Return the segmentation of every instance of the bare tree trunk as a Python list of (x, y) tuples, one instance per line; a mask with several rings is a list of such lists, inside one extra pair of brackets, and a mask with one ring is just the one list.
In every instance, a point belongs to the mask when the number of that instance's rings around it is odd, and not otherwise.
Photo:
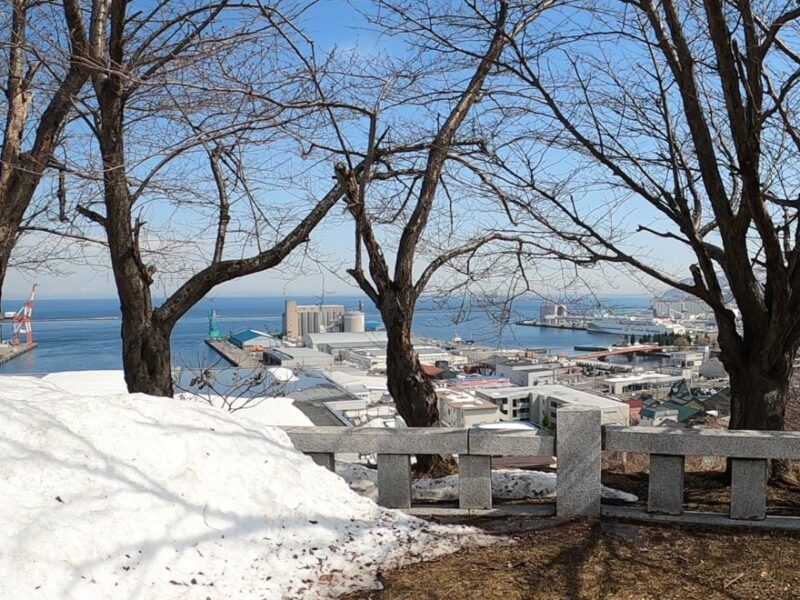
[[(430, 379), (424, 372), (411, 340), (411, 330), (415, 299), (409, 298), (404, 301), (401, 295), (387, 290), (381, 308), (381, 314), (387, 329), (387, 386), (398, 411), (409, 427), (430, 427), (439, 425), (438, 399), (433, 385)], [(427, 476), (436, 477), (451, 474), (455, 469), (455, 464), (451, 457), (436, 455), (416, 455), (416, 471)]]
[(430, 379), (423, 371), (417, 354), (414, 350), (411, 340), (411, 315), (413, 311), (400, 311), (396, 309), (384, 309), (384, 316), (388, 334), (387, 352), (387, 385), (398, 411), (408, 425), (414, 427), (426, 427), (435, 426), (439, 420), (437, 397)]
[(126, 385), (131, 392), (137, 392), (157, 396), (172, 397), (173, 388), (170, 343), (171, 327), (160, 323), (153, 317), (152, 311), (143, 310), (141, 305), (127, 306), (122, 308), (122, 335), (123, 347), (122, 351)]
[(731, 413), (730, 428), (769, 431), (782, 431), (785, 426), (785, 415), (789, 392), (789, 380), (791, 368), (787, 371), (781, 366), (759, 364), (754, 361), (730, 372), (731, 394)]

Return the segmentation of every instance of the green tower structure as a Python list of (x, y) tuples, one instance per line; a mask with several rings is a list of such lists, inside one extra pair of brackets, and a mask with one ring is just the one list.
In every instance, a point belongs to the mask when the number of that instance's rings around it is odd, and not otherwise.
[(214, 340), (221, 339), (221, 335), (218, 326), (216, 318), (216, 313), (213, 309), (209, 315), (209, 331), (208, 335), (209, 339)]

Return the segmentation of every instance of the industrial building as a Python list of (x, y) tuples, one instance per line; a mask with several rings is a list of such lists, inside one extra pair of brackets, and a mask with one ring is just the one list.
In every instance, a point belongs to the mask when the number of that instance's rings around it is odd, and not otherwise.
[(229, 334), (228, 338), (230, 342), (240, 348), (248, 350), (255, 350), (280, 346), (282, 342), (265, 332), (251, 329), (241, 331)]
[(386, 331), (364, 331), (360, 332), (339, 332), (317, 333), (308, 333), (303, 336), (303, 342), (305, 346), (328, 353), (339, 358), (343, 352), (349, 349), (372, 349), (376, 351), (385, 351), (388, 340)]
[(324, 332), (339, 332), (346, 331), (363, 332), (365, 328), (363, 311), (345, 311), (344, 305), (300, 305), (294, 300), (286, 300), (283, 318), (283, 330), (286, 338), (292, 340), (299, 340), (308, 334)]
[(263, 353), (264, 362), (268, 365), (273, 365), (291, 368), (325, 368), (333, 366), (334, 359), (331, 355), (308, 348), (298, 347), (287, 347), (283, 346), (269, 349)]

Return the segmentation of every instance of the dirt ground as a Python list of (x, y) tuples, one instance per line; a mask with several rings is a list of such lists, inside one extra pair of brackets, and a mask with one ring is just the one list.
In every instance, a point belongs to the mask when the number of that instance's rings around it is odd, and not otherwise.
[(487, 519), (474, 524), (514, 540), (511, 545), (464, 551), (438, 560), (409, 566), (382, 574), (385, 590), (362, 592), (346, 596), (350, 600), (450, 600), (463, 599), (500, 600), (679, 599), (787, 599), (800, 597), (800, 537), (782, 533), (753, 533), (734, 530), (707, 531), (666, 526), (632, 524), (607, 520), (559, 522), (553, 519), (515, 519)]
[[(684, 481), (685, 493), (684, 498), (685, 510), (705, 512), (728, 512), (730, 504), (730, 485), (724, 473), (712, 472), (686, 472)], [(767, 492), (767, 512), (771, 515), (800, 516), (800, 488), (775, 485), (769, 485)], [(635, 494), (640, 500), (635, 506), (642, 508), (646, 507), (649, 479), (646, 473), (627, 474), (608, 472), (603, 472), (602, 479), (603, 484)]]

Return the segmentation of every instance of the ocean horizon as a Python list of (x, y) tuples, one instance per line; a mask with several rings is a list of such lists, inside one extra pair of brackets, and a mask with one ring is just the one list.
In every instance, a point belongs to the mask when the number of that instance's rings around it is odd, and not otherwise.
[[(40, 298), (36, 300), (33, 316), (34, 340), (40, 344), (37, 348), (0, 366), (0, 374), (40, 374), (78, 370), (109, 370), (122, 369), (119, 302), (117, 298), (73, 299)], [(613, 335), (515, 325), (513, 321), (538, 316), (539, 299), (519, 300), (512, 315), (503, 314), (503, 324), (490, 312), (475, 306), (468, 313), (453, 305), (441, 306), (433, 298), (424, 298), (415, 312), (414, 335), (433, 339), (446, 340), (456, 336), (492, 347), (503, 348), (545, 348), (558, 352), (571, 352), (576, 344), (610, 344), (621, 338)], [(176, 325), (171, 342), (174, 365), (189, 367), (207, 367), (219, 362), (219, 356), (203, 342), (208, 333), (208, 314), (215, 309), (219, 328), (223, 334), (250, 328), (270, 331), (281, 330), (285, 296), (239, 297), (216, 296), (204, 299), (187, 312)], [(632, 295), (597, 296), (605, 308), (622, 311), (644, 309), (649, 305), (650, 296)], [(370, 301), (364, 296), (324, 295), (324, 303), (344, 304), (348, 308), (357, 308), (359, 301), (363, 303), (366, 320), (380, 322), (380, 315)], [(300, 303), (320, 303), (321, 296), (293, 296)], [(11, 336), (11, 323), (0, 324), (0, 335), (5, 339)], [(16, 310), (15, 300), (3, 300), (3, 311)]]

